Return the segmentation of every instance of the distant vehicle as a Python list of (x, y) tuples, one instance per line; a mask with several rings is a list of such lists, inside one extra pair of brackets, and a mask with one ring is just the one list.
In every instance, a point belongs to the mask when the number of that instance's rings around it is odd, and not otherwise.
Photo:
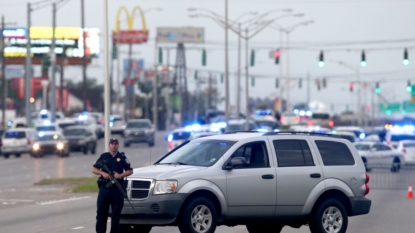
[(168, 144), (168, 150), (169, 152), (174, 149), (181, 144), (189, 139), (192, 134), (192, 131), (187, 130), (184, 128), (178, 128), (180, 129), (176, 129), (171, 132), (170, 133), (167, 138)]
[(330, 134), (331, 132), (331, 130), (330, 129), (318, 126), (314, 126), (298, 125), (293, 125), (295, 126), (290, 126), (288, 130), (290, 131), (297, 132), (311, 132), (325, 134)]
[(193, 140), (193, 139), (205, 137), (217, 135), (220, 133), (218, 132), (202, 132), (198, 133), (193, 133), (189, 138), (189, 140)]
[(266, 132), (278, 131), (280, 128), (280, 123), (276, 119), (274, 116), (267, 115), (263, 115), (261, 116), (252, 116), (251, 119), (258, 125), (259, 129), (263, 129), (265, 133)]
[(0, 129), (0, 155), (2, 155), (2, 135), (5, 131), (7, 129)]
[(380, 141), (384, 141), (385, 140), (386, 132), (387, 134), (388, 130), (386, 130), (384, 126), (379, 126), (381, 127), (375, 127), (370, 131), (367, 133), (367, 136), (372, 135), (376, 135), (378, 136)]
[(42, 134), (46, 131), (62, 131), (62, 128), (59, 127), (58, 124), (54, 123), (49, 123), (47, 124), (39, 124), (35, 126), (35, 129), (40, 137), (41, 133)]
[(391, 147), (379, 142), (358, 142), (354, 144), (354, 145), (357, 150), (361, 156), (364, 163), (367, 171), (370, 171), (374, 167), (378, 165), (390, 165), (391, 172), (398, 172), (403, 164), (405, 164), (404, 154), (395, 150)]
[(338, 135), (343, 138), (348, 140), (353, 143), (356, 142), (360, 141), (353, 132), (345, 131), (336, 131), (336, 133), (334, 134)]
[(72, 118), (63, 118), (65, 119), (60, 119), (56, 120), (56, 124), (62, 129), (63, 129), (69, 126), (72, 126), (76, 125), (76, 119)]
[(20, 157), (24, 153), (30, 153), (32, 147), (35, 140), (37, 140), (37, 136), (36, 131), (32, 128), (16, 128), (12, 129), (8, 129), (3, 133), (1, 138), (2, 146), (2, 152), (5, 158), (8, 158), (12, 154), (16, 155), (16, 157)]
[(265, 110), (255, 110), (254, 115), (255, 116), (275, 116), (275, 114), (273, 110), (267, 109)]
[(138, 143), (143, 142), (148, 143), (149, 147), (153, 147), (155, 143), (155, 130), (150, 120), (148, 119), (131, 119), (133, 120), (128, 120), (128, 121), (125, 128), (123, 132), (124, 138), (124, 145), (125, 147), (129, 147), (131, 143)]
[[(244, 119), (240, 119), (242, 120), (229, 120), (227, 125), (226, 128), (226, 132), (245, 131), (246, 131), (246, 120)], [(257, 131), (259, 128), (255, 121), (251, 120), (249, 123), (249, 127), (248, 130), (251, 131)]]
[(77, 126), (78, 125), (84, 125), (88, 127), (94, 132), (98, 139), (104, 137), (105, 132), (103, 125), (99, 124), (94, 116), (87, 112), (84, 112), (80, 114), (75, 118)]
[(396, 149), (398, 147), (399, 141), (404, 140), (415, 140), (415, 132), (407, 132), (390, 130), (390, 131), (387, 132), (385, 136), (385, 140), (386, 144), (391, 146)]
[(296, 125), (300, 124), (300, 116), (299, 116), (292, 112), (284, 112), (281, 114), (280, 121), (282, 126), (287, 126)]
[(68, 157), (70, 154), (70, 150), (68, 141), (63, 135), (61, 131), (46, 131), (40, 136), (38, 138), (34, 143), (32, 147), (31, 154), (31, 156), (36, 157), (42, 157), (45, 155), (49, 154), (58, 155), (62, 157)]
[(405, 164), (415, 165), (415, 140), (400, 140), (398, 144), (396, 150), (402, 152), (404, 156)]
[(110, 119), (109, 123), (111, 134), (118, 134), (123, 135), (123, 134), (125, 127), (126, 123), (124, 117), (123, 117), (119, 115), (112, 115), (111, 117), (110, 115)]
[(69, 141), (69, 146), (71, 151), (81, 151), (85, 154), (88, 154), (88, 152), (91, 152), (91, 154), (96, 154), (97, 138), (95, 134), (89, 127), (82, 125), (78, 125), (76, 126), (70, 126), (65, 128), (63, 132), (64, 137)]
[(357, 137), (359, 141), (364, 139), (366, 136), (365, 132), (362, 128), (355, 126), (341, 126), (339, 127), (335, 127), (333, 130), (334, 133), (340, 131), (345, 131), (354, 133), (356, 137)]
[(334, 126), (334, 122), (331, 118), (329, 113), (323, 113), (313, 112), (310, 119), (308, 124), (311, 125), (315, 126), (328, 127), (330, 128)]

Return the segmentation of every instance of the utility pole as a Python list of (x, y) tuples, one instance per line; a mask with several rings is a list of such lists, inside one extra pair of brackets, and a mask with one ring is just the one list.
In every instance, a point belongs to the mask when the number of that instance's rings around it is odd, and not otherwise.
[[(83, 107), (86, 112), (87, 109), (87, 84), (86, 65), (86, 47), (85, 28), (85, 20), (84, 4), (84, 0), (81, 0), (81, 25), (83, 36), (83, 49), (82, 66), (83, 86)], [(109, 119), (104, 119), (107, 120)]]
[[(241, 89), (240, 85), (241, 71), (241, 35), (238, 35), (238, 62), (237, 81), (237, 89), (236, 94), (237, 92), (236, 101), (236, 110), (237, 118), (240, 119), (240, 93)], [(238, 32), (241, 33), (241, 23), (238, 23)], [(209, 76), (209, 92), (211, 87), (211, 81)], [(209, 99), (208, 110), (210, 107), (210, 91), (209, 94)]]
[(228, 45), (228, 30), (229, 26), (228, 21), (228, 0), (225, 0), (225, 117), (226, 123), (228, 123), (229, 117), (229, 64)]
[(249, 45), (249, 30), (250, 29), (246, 28), (246, 36), (245, 40), (246, 40), (245, 44), (246, 54), (246, 68), (245, 66), (246, 72), (245, 88), (246, 108), (246, 115), (245, 117), (246, 121), (245, 130), (249, 130), (249, 121), (250, 117), (249, 106), (249, 67), (249, 51), (248, 53)]
[[(155, 127), (155, 131), (159, 130), (158, 129), (158, 105), (157, 100), (158, 96), (157, 79), (158, 79), (157, 60), (158, 49), (157, 48), (157, 39), (155, 42), (154, 63), (155, 75), (153, 81), (153, 123)], [(188, 105), (185, 106), (188, 107)]]
[[(125, 87), (125, 116), (128, 121), (129, 118), (130, 120), (132, 115), (131, 112), (132, 108), (131, 107), (131, 98), (132, 94), (130, 92), (130, 84), (126, 84)], [(128, 79), (132, 79), (132, 43), (131, 43), (127, 46), (129, 46), (128, 55), (128, 72), (126, 78)], [(128, 115), (127, 113), (128, 111)]]
[(2, 70), (1, 69), (2, 76), (2, 88), (3, 86), (2, 95), (2, 116), (3, 128), (6, 128), (6, 121), (5, 117), (6, 105), (6, 101), (7, 81), (5, 73), (6, 70), (5, 67), (6, 66), (4, 52), (5, 43), (4, 38), (4, 33), (3, 33), (5, 26), (5, 22), (4, 15), (3, 15), (1, 20), (1, 50)]
[(51, 95), (50, 106), (52, 122), (55, 122), (56, 116), (56, 63), (55, 44), (56, 40), (55, 36), (56, 26), (56, 3), (53, 3), (53, 11), (52, 18), (53, 16), (52, 29), (52, 42), (50, 50), (51, 56), (52, 75), (51, 76)]
[(64, 101), (63, 97), (64, 85), (64, 69), (66, 56), (65, 51), (66, 48), (64, 44), (63, 45), (63, 51), (61, 60), (60, 79), (60, 93), (59, 91), (60, 99), (60, 110), (63, 114), (64, 110)]
[(31, 22), (31, 11), (32, 11), (30, 2), (29, 4), (28, 2), (27, 15), (27, 35), (26, 50), (25, 71), (25, 108), (26, 122), (28, 127), (31, 127), (31, 105), (30, 101), (31, 85), (32, 85), (31, 80), (31, 62), (32, 64), (31, 57), (31, 38), (30, 34)]

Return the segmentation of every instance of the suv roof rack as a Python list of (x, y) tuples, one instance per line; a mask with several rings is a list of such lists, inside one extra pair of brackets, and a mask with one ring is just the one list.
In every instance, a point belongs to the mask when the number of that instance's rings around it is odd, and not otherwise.
[(321, 133), (317, 132), (295, 131), (281, 131), (277, 132), (268, 132), (264, 134), (264, 136), (277, 135), (284, 135), (288, 134), (297, 135), (299, 134), (302, 135), (304, 134), (314, 136), (325, 136), (337, 138), (341, 138), (341, 136), (333, 134)]

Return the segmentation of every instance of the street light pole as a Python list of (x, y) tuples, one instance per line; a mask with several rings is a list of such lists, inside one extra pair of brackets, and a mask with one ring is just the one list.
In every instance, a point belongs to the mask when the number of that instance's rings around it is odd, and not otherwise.
[(50, 98), (51, 96), (50, 102), (51, 118), (52, 122), (55, 122), (56, 116), (56, 56), (55, 52), (56, 32), (55, 34), (56, 28), (56, 3), (53, 3), (53, 11), (52, 32), (52, 41), (50, 50), (51, 58), (51, 67), (52, 65), (51, 73), (52, 71), (51, 80), (51, 90)]
[(246, 35), (245, 40), (245, 46), (246, 54), (245, 60), (246, 64), (245, 69), (246, 76), (245, 81), (245, 92), (246, 110), (246, 117), (245, 115), (246, 121), (246, 130), (249, 130), (249, 121), (250, 117), (249, 112), (249, 51), (248, 53), (249, 47), (249, 30), (247, 27), (245, 31)]
[(229, 70), (229, 66), (228, 47), (228, 27), (229, 29), (228, 20), (228, 0), (225, 0), (225, 119), (227, 123), (229, 119)]
[[(238, 36), (238, 63), (237, 78), (237, 82), (236, 101), (236, 109), (237, 119), (241, 118), (240, 117), (240, 93), (241, 89), (240, 87), (241, 69), (241, 36)], [(238, 23), (238, 30), (240, 34), (241, 32), (241, 23)]]
[(27, 9), (27, 35), (26, 50), (25, 71), (25, 108), (27, 127), (31, 127), (31, 105), (30, 101), (31, 83), (31, 67), (32, 63), (31, 58), (31, 43), (30, 45), (31, 39), (30, 35), (31, 21), (31, 11), (32, 11), (30, 2), (29, 4), (28, 2)]
[(108, 19), (108, 0), (104, 0), (104, 32), (104, 55), (105, 59), (104, 70), (104, 108), (105, 130), (105, 142), (108, 142), (110, 137), (109, 122), (108, 123), (110, 112), (110, 97), (109, 76), (109, 70), (108, 72), (109, 64), (109, 52), (108, 45), (109, 47)]

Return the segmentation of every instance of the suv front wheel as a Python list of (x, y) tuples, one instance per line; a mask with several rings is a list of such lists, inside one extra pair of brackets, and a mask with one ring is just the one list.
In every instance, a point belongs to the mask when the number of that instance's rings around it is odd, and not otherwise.
[(328, 199), (321, 202), (315, 209), (310, 217), (309, 227), (312, 233), (345, 233), (347, 229), (348, 223), (348, 218), (346, 210), (343, 204), (339, 201), (335, 199)]
[(214, 233), (217, 225), (217, 212), (212, 202), (208, 199), (204, 197), (198, 197), (189, 201), (185, 206), (182, 212), (181, 219), (180, 218), (179, 228), (180, 232), (185, 233)]

